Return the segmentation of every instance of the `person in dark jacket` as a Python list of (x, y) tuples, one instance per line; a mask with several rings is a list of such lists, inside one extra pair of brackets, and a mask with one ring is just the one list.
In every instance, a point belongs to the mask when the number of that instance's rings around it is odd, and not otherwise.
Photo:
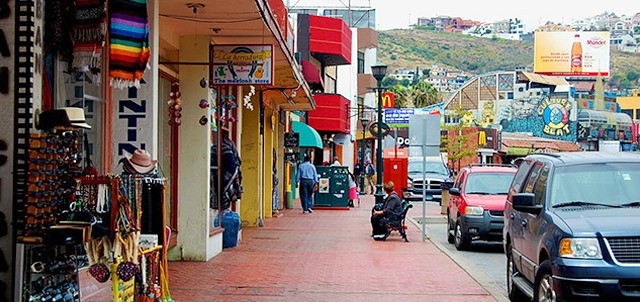
[(387, 195), (383, 203), (381, 210), (373, 210), (371, 218), (372, 232), (373, 238), (377, 240), (386, 238), (388, 232), (386, 225), (391, 222), (395, 222), (400, 219), (402, 212), (402, 203), (400, 198), (395, 191), (393, 182), (389, 181), (382, 186)]

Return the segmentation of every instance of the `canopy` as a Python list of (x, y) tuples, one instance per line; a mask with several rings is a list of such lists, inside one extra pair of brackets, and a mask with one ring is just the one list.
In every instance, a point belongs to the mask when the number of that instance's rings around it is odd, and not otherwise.
[(306, 147), (323, 148), (322, 140), (319, 134), (316, 130), (304, 123), (297, 121), (292, 121), (292, 128), (294, 132), (299, 133), (299, 147)]

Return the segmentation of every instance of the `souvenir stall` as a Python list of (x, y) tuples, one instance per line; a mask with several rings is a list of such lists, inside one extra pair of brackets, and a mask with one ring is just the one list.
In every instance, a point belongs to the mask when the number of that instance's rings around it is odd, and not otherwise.
[(156, 163), (146, 151), (138, 150), (122, 159), (124, 170), (122, 175), (98, 175), (82, 152), (82, 132), (90, 127), (84, 120), (83, 109), (70, 107), (42, 112), (39, 117), (39, 127), (42, 133), (30, 133), (28, 158), (29, 168), (27, 200), (20, 211), (21, 217), (17, 221), (19, 247), (22, 251), (20, 259), (22, 263), (22, 291), (19, 297), (24, 301), (83, 301), (81, 290), (82, 276), (90, 276), (100, 283), (110, 282), (114, 301), (171, 301), (168, 282), (168, 268), (166, 244), (169, 235), (166, 230), (165, 215), (165, 179), (154, 173)]

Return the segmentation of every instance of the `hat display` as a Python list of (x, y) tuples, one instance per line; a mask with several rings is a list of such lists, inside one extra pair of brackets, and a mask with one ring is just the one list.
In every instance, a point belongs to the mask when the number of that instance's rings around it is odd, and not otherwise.
[(156, 166), (158, 160), (152, 160), (150, 155), (147, 150), (136, 149), (133, 154), (125, 153), (125, 158), (124, 165), (126, 169), (133, 173), (146, 174), (152, 171)]
[(87, 124), (85, 118), (84, 110), (82, 108), (74, 107), (65, 107), (60, 109), (66, 111), (69, 121), (71, 126), (76, 127), (91, 129), (91, 125)]
[(41, 112), (38, 117), (38, 121), (36, 127), (41, 130), (48, 130), (58, 126), (67, 127), (71, 125), (69, 118), (66, 111), (61, 109), (57, 109), (53, 110), (49, 110)]

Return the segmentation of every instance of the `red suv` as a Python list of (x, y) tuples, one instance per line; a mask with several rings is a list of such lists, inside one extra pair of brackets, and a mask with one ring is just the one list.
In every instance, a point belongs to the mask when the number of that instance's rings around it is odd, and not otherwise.
[(469, 249), (472, 240), (502, 241), (503, 227), (503, 214), (508, 191), (517, 169), (516, 167), (504, 165), (471, 165), (461, 170), (452, 186), (449, 190), (450, 196), (447, 212), (447, 237), (449, 243), (454, 243), (458, 250)]

